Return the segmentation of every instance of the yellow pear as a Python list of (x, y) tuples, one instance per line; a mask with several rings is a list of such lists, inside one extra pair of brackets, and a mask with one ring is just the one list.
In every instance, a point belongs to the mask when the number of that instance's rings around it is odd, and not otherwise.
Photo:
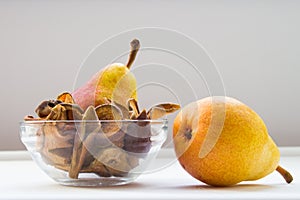
[(215, 186), (228, 186), (236, 184), (242, 181), (250, 181), (262, 178), (276, 170), (285, 178), (286, 182), (290, 183), (293, 179), (291, 175), (279, 165), (280, 153), (275, 143), (269, 135), (266, 127), (262, 119), (250, 108), (241, 102), (233, 98), (227, 97), (207, 97), (184, 107), (175, 118), (173, 128), (173, 135), (175, 152), (182, 167), (191, 175), (195, 178), (207, 184)]
[(102, 70), (97, 73), (84, 85), (71, 93), (76, 103), (84, 109), (84, 110), (91, 105), (96, 107), (97, 106), (104, 103), (109, 99), (114, 101), (122, 105), (126, 105), (128, 99), (131, 98), (137, 99), (137, 95), (136, 91), (137, 87), (135, 76), (130, 72), (130, 68), (135, 58), (140, 46), (139, 40), (135, 39), (131, 43), (131, 49), (127, 63), (125, 65), (120, 63), (114, 63), (109, 65)]

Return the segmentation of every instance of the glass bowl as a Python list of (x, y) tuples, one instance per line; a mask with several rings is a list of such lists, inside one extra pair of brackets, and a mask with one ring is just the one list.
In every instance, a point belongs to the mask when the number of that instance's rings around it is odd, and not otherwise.
[(20, 123), (20, 134), (22, 142), (30, 153), (32, 158), (45, 173), (60, 184), (74, 186), (106, 186), (127, 184), (133, 181), (140, 175), (146, 172), (148, 165), (154, 160), (166, 139), (167, 135), (167, 119), (161, 120), (106, 120), (84, 121), (58, 120), (60, 121), (26, 121)]

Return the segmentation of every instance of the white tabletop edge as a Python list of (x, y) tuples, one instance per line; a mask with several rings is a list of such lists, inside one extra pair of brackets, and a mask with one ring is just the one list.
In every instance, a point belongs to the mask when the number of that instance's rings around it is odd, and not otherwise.
[[(18, 150), (14, 151), (0, 151), (0, 161), (11, 161), (26, 160), (30, 160), (31, 158), (31, 157), (28, 151), (22, 150)], [(300, 146), (286, 146), (284, 147), (279, 147), (279, 149), (282, 157), (283, 156), (300, 156)], [(158, 158), (170, 158), (174, 156), (175, 154), (173, 149), (171, 148), (162, 148), (158, 156)]]

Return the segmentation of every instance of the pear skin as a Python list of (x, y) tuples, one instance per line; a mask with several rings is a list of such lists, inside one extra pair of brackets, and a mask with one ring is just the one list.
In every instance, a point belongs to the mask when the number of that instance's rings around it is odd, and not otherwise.
[(214, 186), (228, 186), (236, 184), (242, 181), (253, 181), (264, 177), (276, 170), (282, 174), (288, 183), (292, 181), (292, 176), (285, 170), (279, 166), (280, 153), (275, 143), (269, 135), (266, 127), (262, 119), (249, 107), (237, 100), (229, 97), (209, 97), (190, 104), (183, 108), (174, 121), (173, 130), (174, 148), (179, 161), (182, 167), (195, 178), (207, 184)]
[(137, 99), (137, 95), (136, 90), (137, 85), (135, 77), (124, 64), (116, 63), (106, 67), (103, 71), (101, 71), (96, 74), (84, 85), (78, 89), (73, 92), (72, 95), (76, 103), (81, 106), (81, 108), (85, 110), (88, 106), (92, 105), (96, 107), (101, 104), (105, 103), (105, 98), (111, 99), (118, 103), (122, 105), (126, 105), (127, 99), (132, 98)]
[(124, 64), (116, 63), (109, 65), (102, 70), (98, 72), (84, 85), (73, 92), (72, 93), (75, 102), (85, 111), (88, 106), (92, 106), (96, 107), (106, 102), (105, 99), (110, 99), (122, 105), (126, 105), (127, 99), (132, 98), (137, 99), (137, 95), (136, 91), (137, 85), (135, 77), (130, 71), (130, 68), (135, 58), (140, 46), (138, 39), (134, 39), (131, 43), (131, 48), (127, 63), (128, 64)]

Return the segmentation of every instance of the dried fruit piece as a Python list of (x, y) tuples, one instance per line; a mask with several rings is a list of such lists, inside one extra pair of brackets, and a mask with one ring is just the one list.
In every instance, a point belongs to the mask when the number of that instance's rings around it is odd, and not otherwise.
[(130, 112), (128, 108), (116, 102), (112, 102), (112, 104), (116, 106), (120, 109), (122, 113), (123, 119), (130, 119)]
[(131, 155), (119, 148), (110, 147), (112, 148), (107, 148), (101, 151), (97, 157), (95, 159), (104, 164), (109, 173), (114, 176), (123, 176), (127, 174), (127, 173), (138, 165), (138, 158), (135, 157)]
[(45, 119), (39, 118), (34, 118), (34, 117), (30, 115), (26, 115), (24, 118), (24, 121), (40, 121)]
[(63, 102), (59, 101), (60, 100), (46, 100), (48, 101), (44, 101), (38, 105), (38, 106), (35, 110), (35, 111), (40, 118), (46, 118), (50, 113), (52, 109), (53, 108), (57, 105)]
[(93, 106), (89, 106), (91, 107), (88, 107), (83, 116), (82, 120), (83, 120), (81, 124), (79, 129), (80, 129), (79, 133), (76, 134), (74, 141), (73, 153), (69, 173), (69, 177), (72, 178), (78, 178), (78, 175), (81, 168), (84, 162), (87, 151), (86, 147), (83, 145), (83, 141), (86, 139), (87, 135), (88, 135), (94, 131), (98, 131), (96, 130), (101, 128), (99, 124), (98, 126), (96, 122), (94, 126), (92, 126), (86, 121), (89, 120), (97, 120), (97, 115)]
[(131, 116), (129, 117), (132, 119), (136, 119), (136, 118), (139, 114), (140, 113), (137, 101), (135, 99), (131, 98), (132, 99), (129, 99), (127, 103), (130, 111), (131, 109), (133, 112)]
[(129, 103), (133, 109), (134, 111), (133, 112), (138, 114), (133, 114), (131, 117), (132, 120), (139, 120), (141, 121), (133, 122), (127, 125), (126, 134), (124, 138), (124, 147), (123, 149), (129, 152), (138, 153), (140, 153), (140, 156), (143, 157), (145, 152), (146, 153), (150, 151), (151, 145), (151, 139), (150, 141), (151, 133), (151, 126), (149, 122), (150, 121), (143, 121), (147, 119), (147, 114), (145, 109), (140, 113), (136, 113), (139, 112), (137, 102), (133, 100), (130, 100)]
[(112, 145), (109, 139), (99, 130), (99, 132), (93, 131), (95, 132), (90, 133), (83, 142), (84, 145), (88, 150), (91, 154), (96, 155), (99, 150), (99, 149), (106, 148)]
[(103, 99), (103, 103), (101, 105), (105, 104), (106, 105), (113, 105), (117, 107), (121, 110), (122, 114), (122, 117), (125, 119), (129, 119), (129, 109), (126, 107), (116, 102), (111, 100), (111, 99), (104, 97)]
[(147, 119), (147, 115), (145, 110), (144, 110), (138, 115), (137, 120), (141, 120), (139, 121), (130, 123), (127, 127), (126, 132), (126, 134), (124, 138), (124, 150), (135, 153), (142, 153), (140, 156), (144, 157), (143, 153), (145, 153), (149, 152), (149, 151), (151, 147), (151, 139), (150, 141), (151, 133), (151, 125), (149, 121), (143, 121)]
[(150, 140), (151, 134), (151, 124), (146, 122), (140, 121), (142, 122), (133, 122), (129, 124), (128, 124), (125, 137), (124, 138), (124, 145), (123, 149), (126, 151), (134, 153), (140, 153), (140, 156), (143, 157), (145, 152), (146, 153), (150, 151), (151, 145), (151, 138)]
[[(60, 157), (64, 158), (68, 158), (67, 162), (64, 163), (66, 164), (70, 163), (72, 152), (72, 149), (74, 148), (68, 147), (63, 147), (61, 148), (56, 148), (48, 150), (49, 153), (54, 154)], [(59, 164), (58, 162), (57, 164)]]
[(73, 146), (73, 142), (76, 131), (74, 130), (67, 135), (61, 135), (59, 129), (58, 131), (57, 124), (54, 122), (46, 122), (42, 128), (38, 131), (37, 138), (37, 148), (43, 156), (42, 156), (46, 163), (56, 166), (64, 166), (69, 164), (71, 159), (70, 160), (72, 153)]
[(63, 103), (59, 104), (64, 107), (66, 110), (67, 120), (81, 120), (82, 118), (83, 113), (84, 113), (82, 109), (76, 104)]
[[(104, 105), (97, 106), (95, 110), (97, 114), (99, 120), (120, 120), (123, 118), (121, 110), (117, 107), (113, 105), (109, 104), (104, 104)], [(112, 134), (118, 132), (121, 128), (122, 124), (121, 122), (111, 121), (102, 121), (101, 124), (101, 128), (103, 132), (103, 133), (108, 134), (106, 133)]]
[(148, 112), (147, 113), (147, 117), (150, 119), (158, 119), (166, 115), (174, 112), (181, 108), (179, 104), (167, 103), (161, 103), (163, 104), (158, 104), (150, 108)]
[(52, 108), (50, 113), (49, 114), (46, 118), (46, 120), (67, 120), (67, 115), (65, 107), (59, 104), (56, 105), (56, 106)]
[(110, 104), (104, 104), (95, 108), (95, 110), (99, 120), (121, 120), (123, 116), (121, 111), (117, 106)]
[(74, 104), (61, 103), (53, 107), (48, 115), (45, 119), (48, 120), (81, 120), (83, 111), (82, 110), (78, 105)]
[(80, 173), (94, 173), (102, 177), (110, 177), (111, 175), (104, 165), (96, 159), (90, 164), (90, 165), (85, 168), (81, 170), (80, 169)]
[(58, 94), (57, 100), (60, 100), (62, 102), (71, 104), (75, 104), (75, 102), (71, 94), (67, 92), (65, 92), (63, 93), (59, 95)]
[(140, 112), (136, 119), (139, 120), (146, 120), (147, 118), (147, 113), (145, 109), (143, 109), (141, 113)]

